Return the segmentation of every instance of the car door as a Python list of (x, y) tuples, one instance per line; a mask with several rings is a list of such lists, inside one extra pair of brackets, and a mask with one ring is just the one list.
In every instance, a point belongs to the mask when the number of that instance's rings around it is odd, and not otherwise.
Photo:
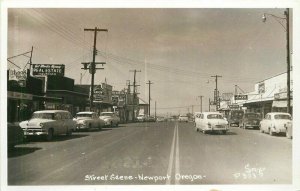
[(53, 128), (55, 136), (56, 135), (61, 134), (63, 128), (63, 124), (62, 120), (61, 113), (58, 112), (54, 114), (54, 121), (52, 125), (51, 124), (51, 128)]
[(68, 113), (64, 112), (61, 113), (61, 119), (62, 125), (61, 132), (59, 133), (63, 134), (67, 133), (68, 129), (69, 122), (69, 118), (68, 120), (69, 116)]
[(203, 126), (204, 114), (200, 114), (199, 117), (199, 127), (202, 131), (203, 130)]
[(199, 128), (200, 118), (199, 114), (196, 114), (195, 117), (195, 124), (196, 128)]

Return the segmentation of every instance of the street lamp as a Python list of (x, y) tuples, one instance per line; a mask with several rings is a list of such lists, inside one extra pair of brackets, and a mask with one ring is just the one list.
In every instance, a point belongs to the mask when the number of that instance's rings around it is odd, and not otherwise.
[[(287, 56), (287, 112), (290, 113), (291, 113), (290, 104), (291, 100), (290, 84), (290, 55), (289, 32), (289, 8), (287, 8), (284, 13), (285, 17), (279, 17), (275, 15), (266, 13), (263, 14), (262, 19), (263, 22), (266, 22), (267, 18), (266, 16), (270, 16), (272, 17), (285, 29), (286, 33), (286, 38), (287, 44), (286, 42)], [(283, 25), (281, 21), (282, 21), (285, 20), (286, 22), (286, 26)]]

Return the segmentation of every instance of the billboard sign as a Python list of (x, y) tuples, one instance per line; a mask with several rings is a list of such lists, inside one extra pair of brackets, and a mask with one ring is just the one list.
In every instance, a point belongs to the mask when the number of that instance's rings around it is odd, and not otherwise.
[(235, 100), (248, 100), (248, 95), (236, 95), (234, 96)]
[(65, 70), (65, 65), (61, 64), (60, 65), (54, 64), (33, 64), (32, 67), (32, 75), (34, 76), (38, 75), (39, 76), (46, 76), (50, 75), (59, 76), (64, 76)]
[(22, 70), (10, 69), (8, 70), (9, 74), (8, 73), (9, 77), (9, 81), (13, 80), (18, 82), (18, 83), (21, 87), (25, 87), (26, 86), (27, 74), (27, 70)]

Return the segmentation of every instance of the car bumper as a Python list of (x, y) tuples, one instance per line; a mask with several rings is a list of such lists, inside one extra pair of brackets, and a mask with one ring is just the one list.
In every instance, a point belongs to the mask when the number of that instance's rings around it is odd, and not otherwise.
[(88, 126), (87, 126), (83, 124), (77, 124), (76, 126), (76, 130), (88, 129)]
[(42, 129), (23, 129), (24, 133), (24, 136), (34, 136), (47, 135), (47, 134), (46, 130)]
[(286, 133), (286, 129), (284, 128), (280, 129), (276, 129), (272, 128), (272, 132), (275, 133), (279, 134), (280, 133)]

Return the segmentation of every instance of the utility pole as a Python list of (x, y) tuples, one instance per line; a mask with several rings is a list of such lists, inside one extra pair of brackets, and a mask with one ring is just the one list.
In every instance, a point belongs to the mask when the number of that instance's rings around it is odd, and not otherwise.
[(290, 45), (289, 28), (289, 8), (287, 8), (285, 12), (284, 11), (286, 18), (286, 31), (287, 47), (287, 113), (290, 113), (291, 115), (291, 109), (290, 104), (291, 100), (290, 83), (290, 66), (291, 68), (290, 63)]
[(202, 98), (205, 97), (201, 95), (197, 97), (201, 98), (200, 99), (200, 111), (202, 114)]
[(194, 105), (192, 105), (192, 115), (194, 112)]
[(156, 100), (155, 102), (155, 120), (156, 118)]
[(218, 87), (217, 83), (218, 85), (218, 77), (223, 77), (219, 75), (214, 75), (216, 76), (210, 76), (215, 78), (216, 86), (214, 94), (214, 101), (216, 105), (216, 110), (218, 110), (219, 106), (219, 101), (218, 97), (219, 97)]
[(149, 102), (148, 100), (149, 104), (149, 117), (151, 113), (150, 111), (151, 101), (151, 84), (153, 84), (149, 79), (147, 84), (146, 82), (147, 85), (148, 83), (149, 89), (149, 97), (148, 95)]
[(100, 31), (108, 32), (108, 30), (106, 29), (98, 29), (96, 26), (95, 29), (84, 29), (84, 31), (93, 31), (94, 33), (94, 37), (93, 54), (93, 61), (89, 63), (82, 63), (84, 66), (85, 67), (81, 69), (87, 70), (89, 65), (89, 73), (92, 75), (91, 80), (91, 86), (90, 103), (90, 111), (93, 111), (93, 107), (94, 91), (94, 74), (95, 74), (97, 69), (105, 69), (103, 68), (96, 68), (96, 64), (102, 64), (103, 67), (104, 62), (98, 63), (95, 62), (95, 60), (97, 53), (96, 45), (97, 37), (97, 32), (102, 32)]
[(209, 99), (209, 113), (210, 111), (210, 97)]
[(130, 72), (134, 72), (134, 76), (133, 87), (133, 104), (132, 119), (133, 123), (135, 119), (135, 107), (136, 93), (137, 95), (136, 90), (136, 86), (140, 86), (138, 85), (136, 85), (136, 72), (141, 72), (141, 70), (136, 70), (137, 69), (133, 70), (130, 70)]

